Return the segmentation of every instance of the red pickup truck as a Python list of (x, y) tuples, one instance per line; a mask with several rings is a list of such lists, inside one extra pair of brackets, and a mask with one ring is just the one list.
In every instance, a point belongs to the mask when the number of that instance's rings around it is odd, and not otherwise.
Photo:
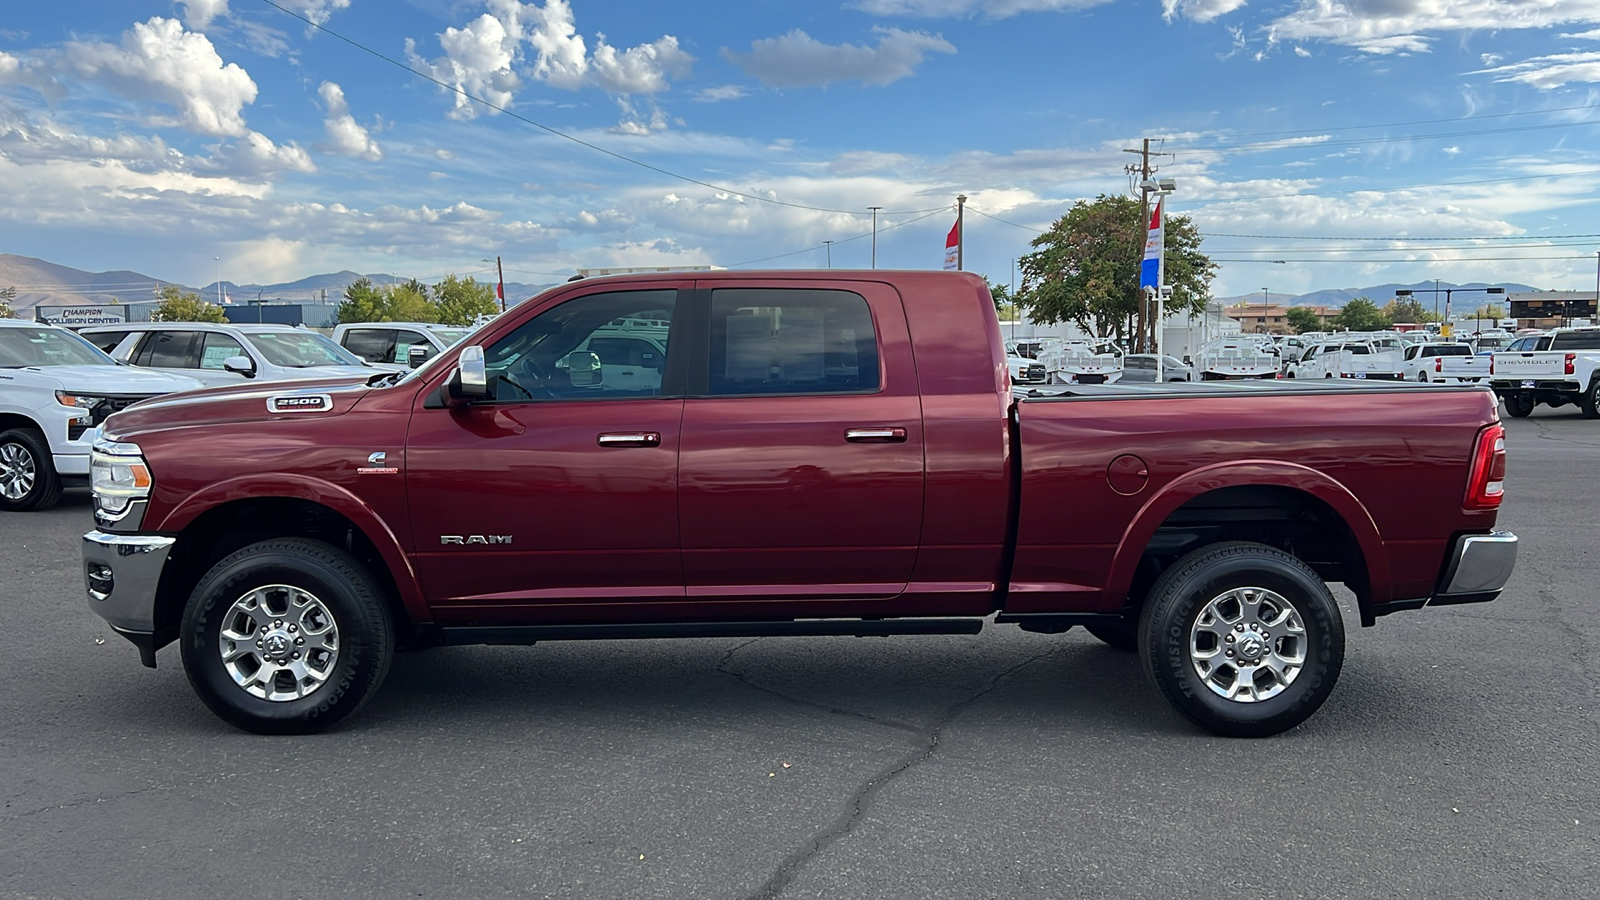
[(624, 637), (974, 633), (990, 621), (1053, 634), (1080, 624), (1107, 644), (1141, 654), (1151, 680), (1181, 714), (1219, 735), (1268, 736), (1305, 721), (1332, 691), (1344, 658), (1344, 627), (1327, 581), (1351, 588), (1364, 626), (1398, 609), (1495, 599), (1514, 567), (1517, 537), (1494, 529), (1505, 469), (1504, 435), (1488, 389), (1438, 385), (1207, 384), (1083, 387), (1013, 396), (995, 308), (983, 280), (962, 272), (682, 272), (573, 281), (527, 301), (413, 372), (358, 381), (247, 384), (148, 400), (110, 418), (92, 459), (96, 527), (82, 542), (89, 603), (154, 666), (156, 649), (176, 639), (192, 686), (218, 716), (250, 732), (297, 733), (322, 729), (355, 711), (381, 684), (396, 647)]

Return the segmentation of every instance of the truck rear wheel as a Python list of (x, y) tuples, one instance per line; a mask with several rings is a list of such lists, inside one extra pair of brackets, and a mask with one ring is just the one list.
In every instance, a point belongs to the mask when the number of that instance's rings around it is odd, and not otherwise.
[(198, 696), (216, 715), (240, 729), (261, 734), (306, 734), (322, 731), (359, 709), (385, 678), (394, 650), (394, 629), (378, 589), (362, 565), (346, 553), (319, 541), (287, 537), (249, 545), (216, 563), (191, 593), (181, 622), (180, 643), (184, 669)]
[(1579, 403), (1582, 417), (1586, 419), (1595, 419), (1600, 418), (1600, 378), (1595, 378), (1581, 396)]
[(1534, 410), (1536, 402), (1532, 397), (1520, 394), (1507, 394), (1504, 398), (1507, 411), (1510, 416), (1518, 418), (1528, 417)]
[(31, 428), (13, 428), (0, 433), (0, 510), (13, 511), (32, 511), (53, 507), (59, 500), (62, 490), (61, 481), (54, 468), (53, 456), (43, 435)]
[(1269, 546), (1247, 542), (1229, 542), (1201, 548), (1180, 559), (1155, 582), (1144, 608), (1138, 633), (1147, 674), (1175, 710), (1212, 733), (1234, 737), (1266, 737), (1294, 728), (1315, 713), (1331, 693), (1341, 670), (1344, 653), (1343, 620), (1329, 590), (1316, 573), (1298, 559)]

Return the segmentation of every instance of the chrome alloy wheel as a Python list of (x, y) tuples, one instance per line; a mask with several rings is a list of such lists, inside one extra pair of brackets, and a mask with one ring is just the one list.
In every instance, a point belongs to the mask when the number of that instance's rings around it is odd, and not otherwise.
[(1248, 703), (1264, 701), (1280, 694), (1296, 679), (1305, 665), (1307, 648), (1306, 629), (1299, 613), (1282, 595), (1260, 587), (1240, 587), (1217, 596), (1204, 607), (1190, 629), (1190, 657), (1197, 675), (1213, 693), (1227, 700)]
[(0, 494), (10, 500), (20, 500), (29, 494), (33, 489), (36, 477), (36, 465), (33, 455), (28, 448), (20, 443), (9, 443), (0, 446)]
[(277, 702), (290, 701), (306, 697), (324, 685), (332, 673), (339, 656), (337, 623), (324, 603), (305, 590), (287, 585), (269, 585), (255, 588), (234, 602), (222, 619), (219, 646), (223, 665), (238, 686), (257, 698)]

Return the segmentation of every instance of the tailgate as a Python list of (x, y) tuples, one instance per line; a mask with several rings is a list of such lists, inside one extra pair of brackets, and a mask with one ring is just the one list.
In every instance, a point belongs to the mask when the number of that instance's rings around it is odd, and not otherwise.
[(1437, 358), (1442, 360), (1442, 373), (1447, 375), (1460, 376), (1486, 375), (1488, 371), (1488, 356), (1445, 356)]
[(1499, 379), (1548, 377), (1565, 377), (1565, 353), (1554, 351), (1540, 351), (1538, 352), (1500, 352), (1493, 354), (1494, 378)]

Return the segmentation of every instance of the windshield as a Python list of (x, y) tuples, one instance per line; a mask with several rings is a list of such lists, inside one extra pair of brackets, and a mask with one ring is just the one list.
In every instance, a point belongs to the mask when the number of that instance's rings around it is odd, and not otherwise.
[(301, 368), (319, 366), (365, 366), (362, 361), (326, 337), (316, 332), (295, 330), (279, 332), (248, 333), (244, 336), (272, 365), (288, 368)]
[(88, 365), (116, 365), (114, 360), (74, 333), (55, 328), (37, 327), (2, 327), (0, 331), (0, 368), (16, 368), (28, 366)]
[(470, 329), (460, 328), (433, 328), (429, 330), (435, 335), (440, 338), (446, 347), (451, 346), (458, 342), (471, 333)]

